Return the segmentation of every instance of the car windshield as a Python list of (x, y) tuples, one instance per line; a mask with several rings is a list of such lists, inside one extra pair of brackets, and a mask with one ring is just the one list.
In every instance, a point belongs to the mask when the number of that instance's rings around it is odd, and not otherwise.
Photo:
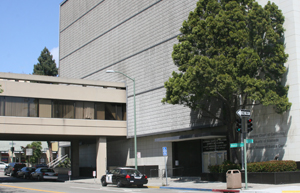
[(130, 169), (125, 169), (127, 170), (123, 170), (122, 173), (123, 174), (127, 174), (132, 175), (130, 174), (136, 175), (140, 175), (141, 174), (138, 170)]
[(25, 167), (25, 164), (15, 164), (14, 168), (21, 168)]
[(28, 168), (28, 171), (35, 171), (35, 168)]
[(52, 169), (42, 169), (39, 171), (44, 172), (54, 172), (54, 170)]

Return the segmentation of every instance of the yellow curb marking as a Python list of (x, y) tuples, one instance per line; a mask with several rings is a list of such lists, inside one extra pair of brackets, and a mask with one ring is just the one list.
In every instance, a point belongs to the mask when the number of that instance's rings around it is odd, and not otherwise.
[(291, 190), (289, 191), (282, 191), (282, 193), (300, 193), (300, 190)]
[(146, 186), (149, 188), (158, 188), (159, 189), (161, 187), (157, 186)]
[(43, 190), (28, 188), (15, 186), (7, 185), (0, 184), (0, 186), (4, 186), (14, 188), (24, 189), (36, 191), (44, 192), (59, 193), (65, 193), (63, 192), (51, 191)]

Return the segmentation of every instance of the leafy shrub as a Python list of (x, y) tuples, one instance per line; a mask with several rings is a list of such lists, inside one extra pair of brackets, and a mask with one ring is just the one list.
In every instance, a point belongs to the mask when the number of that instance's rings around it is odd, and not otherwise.
[(241, 169), (241, 168), (239, 164), (235, 164), (228, 160), (226, 160), (220, 165), (218, 165), (208, 166), (209, 171), (212, 173), (225, 173), (229, 170), (236, 169)]
[(64, 161), (60, 162), (58, 166), (57, 167), (67, 168), (71, 168), (71, 160), (68, 158), (67, 157)]
[[(264, 162), (259, 162), (247, 163), (247, 172), (276, 172), (291, 171), (295, 171), (297, 170), (297, 166), (295, 161), (268, 161)], [(225, 173), (229, 170), (234, 169), (241, 169), (240, 165), (239, 164), (235, 164), (229, 161), (225, 160), (221, 165), (208, 166), (209, 171), (212, 173)]]
[(248, 163), (247, 166), (247, 171), (250, 172), (276, 172), (291, 171), (295, 171), (297, 170), (297, 166), (295, 161), (268, 161), (264, 162), (258, 162)]

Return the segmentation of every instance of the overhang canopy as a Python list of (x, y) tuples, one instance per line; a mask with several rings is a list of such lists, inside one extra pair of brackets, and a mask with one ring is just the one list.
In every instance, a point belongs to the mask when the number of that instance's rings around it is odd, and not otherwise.
[(199, 133), (183, 135), (171, 136), (172, 137), (157, 138), (156, 137), (155, 142), (171, 142), (184, 141), (191, 140), (204, 139), (221, 138), (226, 137), (226, 133), (224, 132), (202, 132), (204, 133)]

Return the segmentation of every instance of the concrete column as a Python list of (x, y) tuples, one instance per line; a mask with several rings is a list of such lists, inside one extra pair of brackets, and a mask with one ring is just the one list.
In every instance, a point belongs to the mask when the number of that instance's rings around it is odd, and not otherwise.
[(79, 175), (79, 140), (72, 140), (71, 143), (71, 166), (72, 176), (74, 177), (78, 177)]
[(107, 168), (107, 146), (106, 137), (99, 137), (96, 142), (96, 171), (97, 179), (100, 179), (102, 175), (104, 175)]

